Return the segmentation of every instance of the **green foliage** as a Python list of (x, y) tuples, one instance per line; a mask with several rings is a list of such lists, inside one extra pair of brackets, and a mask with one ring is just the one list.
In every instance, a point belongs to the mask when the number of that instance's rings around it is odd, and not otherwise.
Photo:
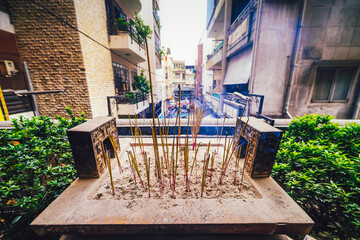
[(137, 32), (143, 39), (150, 38), (151, 38), (152, 31), (149, 26), (144, 24), (143, 20), (139, 17), (137, 13), (135, 13), (135, 15), (133, 19), (129, 19), (129, 22), (131, 26), (134, 26)]
[(360, 237), (360, 124), (349, 124), (343, 127), (331, 122), (332, 117), (327, 115), (316, 115), (312, 114), (297, 118), (293, 120), (283, 138), (278, 153), (272, 176), (280, 183), (294, 200), (308, 213), (315, 223), (312, 234), (321, 239), (326, 238), (334, 238), (347, 239)]
[(166, 47), (161, 47), (163, 48), (159, 49), (159, 52), (161, 56), (161, 59), (163, 59), (163, 57), (168, 55), (168, 53), (166, 49), (164, 48)]
[(142, 70), (140, 75), (135, 75), (134, 77), (134, 81), (132, 85), (134, 89), (139, 90), (144, 93), (146, 94), (150, 93), (151, 89), (150, 88), (150, 84), (149, 80), (147, 80), (144, 74), (144, 70)]
[(0, 235), (4, 234), (3, 239), (37, 239), (32, 230), (30, 230), (29, 225), (39, 213), (47, 207), (76, 177), (76, 171), (74, 167), (72, 155), (68, 140), (67, 141), (66, 130), (86, 121), (83, 114), (79, 118), (74, 116), (69, 107), (65, 108), (70, 115), (70, 119), (66, 119), (62, 117), (57, 117), (59, 124), (55, 124), (50, 118), (44, 116), (27, 119), (22, 117), (18, 120), (12, 119), (14, 129), (6, 130), (0, 130), (0, 230)]
[(125, 98), (130, 102), (134, 101), (135, 99), (135, 93), (133, 91), (129, 91), (129, 92), (125, 94)]
[(128, 29), (130, 25), (126, 20), (126, 19), (119, 17), (120, 18), (116, 19), (115, 25), (118, 30), (121, 31), (128, 31)]
[(130, 28), (134, 28), (141, 38), (144, 40), (147, 38), (151, 38), (152, 31), (149, 26), (144, 24), (143, 20), (139, 17), (137, 13), (135, 13), (135, 15), (133, 19), (129, 19), (127, 22), (126, 19), (119, 17), (121, 18), (116, 19), (116, 28), (121, 31), (129, 31)]

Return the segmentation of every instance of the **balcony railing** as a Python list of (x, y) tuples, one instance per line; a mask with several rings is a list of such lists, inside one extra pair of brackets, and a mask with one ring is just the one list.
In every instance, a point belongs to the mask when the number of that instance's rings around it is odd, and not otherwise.
[(208, 60), (218, 52), (223, 46), (223, 42), (221, 42), (214, 50), (212, 54), (208, 56), (207, 55), (207, 60)]
[(141, 48), (145, 49), (145, 41), (138, 33), (135, 28), (130, 25), (122, 25), (117, 28), (117, 31), (123, 32), (127, 32), (133, 41), (135, 41)]
[(251, 10), (255, 8), (256, 8), (257, 4), (258, 4), (258, 0), (253, 0), (249, 2), (243, 10), (238, 16), (235, 20), (231, 25), (229, 29), (228, 30), (228, 35), (231, 36), (229, 35), (235, 31), (235, 30), (242, 22), (246, 17)]
[(148, 99), (148, 94), (146, 94), (142, 92), (134, 92), (134, 99), (132, 100), (128, 100), (126, 97), (126, 92), (122, 93), (117, 96), (113, 97), (114, 98), (116, 99), (116, 103), (119, 104), (136, 104), (140, 102), (142, 102)]

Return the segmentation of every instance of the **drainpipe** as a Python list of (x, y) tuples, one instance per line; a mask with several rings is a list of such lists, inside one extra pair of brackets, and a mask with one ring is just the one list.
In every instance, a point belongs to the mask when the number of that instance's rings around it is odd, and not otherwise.
[(353, 119), (359, 119), (360, 117), (360, 94), (357, 99), (356, 106), (355, 104), (355, 109), (353, 115)]
[(224, 25), (223, 47), (222, 64), (221, 73), (220, 92), (219, 111), (222, 112), (223, 110), (223, 102), (224, 98), (223, 94), (225, 93), (224, 82), (226, 71), (227, 63), (227, 59), (226, 55), (227, 55), (228, 35), (228, 31), (230, 24), (231, 18), (232, 4), (232, 0), (225, 0), (225, 4)]
[(288, 79), (288, 83), (287, 85), (285, 97), (285, 101), (283, 113), (286, 117), (287, 116), (292, 119), (293, 117), (289, 111), (289, 107), (291, 96), (291, 91), (292, 83), (294, 76), (295, 63), (297, 59), (295, 58), (297, 58), (296, 54), (298, 49), (301, 28), (303, 25), (305, 11), (307, 4), (307, 0), (302, 0), (301, 5), (299, 12), (298, 26), (297, 27), (294, 44), (291, 58), (290, 69)]
[[(251, 68), (251, 72), (249, 80), (249, 84), (248, 88), (250, 92), (250, 93), (254, 93), (254, 86), (255, 68), (257, 49), (258, 44), (259, 40), (260, 24), (261, 18), (262, 4), (262, 0), (259, 0), (257, 9), (256, 24), (255, 34), (253, 47), (252, 50), (253, 58)], [(251, 110), (251, 105), (249, 102), (247, 112), (248, 110), (248, 116), (250, 116)]]

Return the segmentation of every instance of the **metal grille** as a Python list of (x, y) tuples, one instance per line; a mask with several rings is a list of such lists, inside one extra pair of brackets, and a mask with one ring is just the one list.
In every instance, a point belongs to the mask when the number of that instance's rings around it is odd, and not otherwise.
[(115, 91), (116, 95), (123, 95), (130, 90), (129, 72), (129, 68), (123, 65), (117, 63), (113, 63), (113, 70), (115, 86)]

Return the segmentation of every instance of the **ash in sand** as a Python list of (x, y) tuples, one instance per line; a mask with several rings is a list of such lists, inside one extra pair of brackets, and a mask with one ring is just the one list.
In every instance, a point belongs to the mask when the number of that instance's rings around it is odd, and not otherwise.
[[(207, 150), (207, 146), (201, 146), (194, 150), (189, 150), (189, 156), (192, 160), (189, 172), (190, 192), (186, 186), (186, 179), (183, 146), (179, 155), (178, 168), (175, 183), (175, 189), (173, 186), (173, 179), (164, 162), (163, 177), (161, 181), (157, 179), (154, 158), (153, 147), (146, 145), (145, 151), (150, 159), (150, 196), (154, 199), (194, 199), (201, 198), (202, 179), (204, 160), (204, 156)], [(230, 161), (225, 174), (222, 178), (222, 183), (220, 184), (223, 150), (222, 145), (215, 156), (213, 166), (211, 169), (211, 156), (210, 158), (209, 167), (206, 174), (206, 181), (203, 192), (203, 198), (208, 199), (230, 199), (234, 198), (238, 199), (259, 198), (259, 194), (251, 183), (249, 178), (245, 176), (241, 185), (242, 175), (242, 168), (235, 169), (235, 156)], [(147, 182), (146, 165), (143, 163), (141, 149), (137, 146), (135, 151), (139, 169), (141, 180), (144, 186), (142, 186), (139, 176), (135, 170), (132, 170), (129, 159), (122, 159), (121, 163), (123, 172), (119, 173), (118, 169), (113, 168), (113, 174), (115, 190), (115, 195), (112, 194), (110, 178), (106, 178), (104, 182), (100, 185), (93, 197), (98, 200), (117, 199), (129, 200), (147, 198), (149, 197)], [(243, 165), (243, 159), (240, 159), (239, 165)], [(210, 146), (216, 150), (217, 146)], [(195, 152), (197, 152), (197, 157), (195, 161)]]

